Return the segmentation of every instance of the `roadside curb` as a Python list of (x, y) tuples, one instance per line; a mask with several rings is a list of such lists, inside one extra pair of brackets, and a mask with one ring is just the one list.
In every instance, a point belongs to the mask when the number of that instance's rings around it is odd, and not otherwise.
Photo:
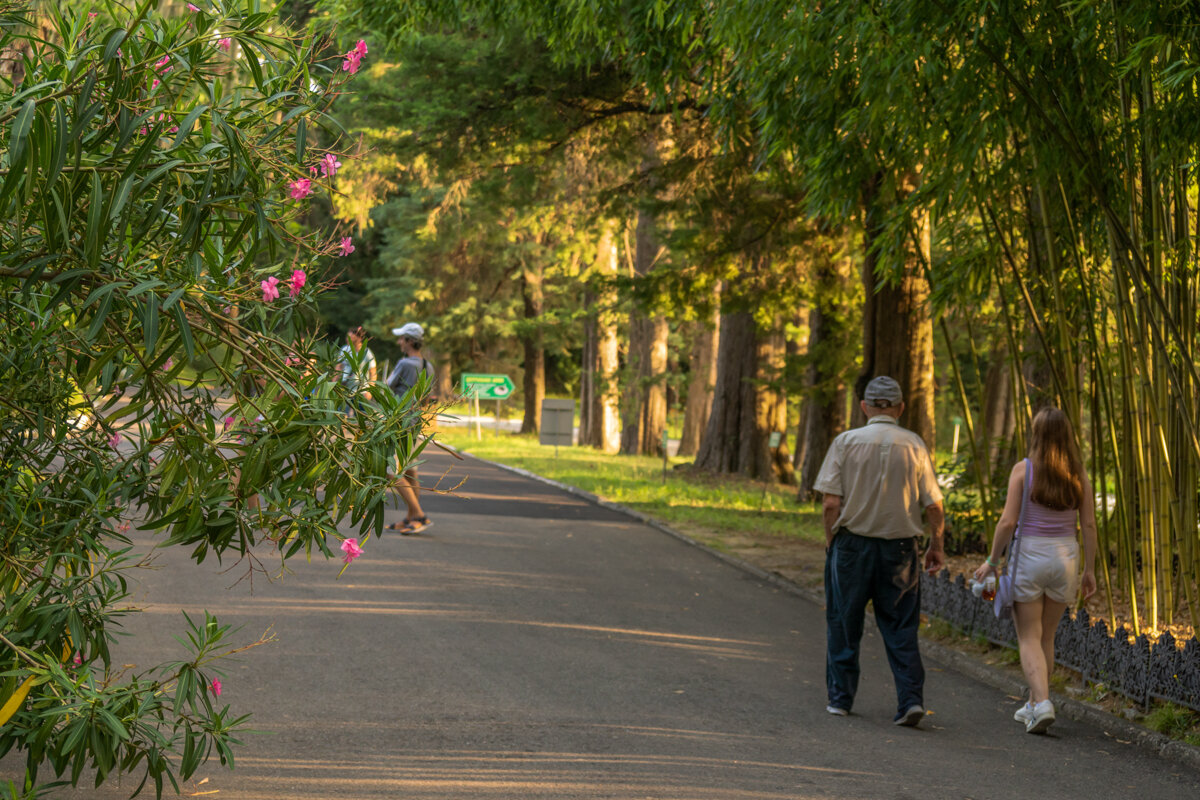
[[(520, 468), (484, 459), (464, 450), (455, 450), (460, 454), (555, 488), (599, 506), (625, 515), (706, 553), (783, 591), (807, 600), (821, 608), (825, 604), (822, 593), (799, 585), (776, 573), (770, 572), (736, 557), (723, 553), (636, 510), (605, 500), (594, 494)], [(1055, 693), (1052, 697), (1057, 712), (1063, 716), (1096, 726), (1119, 743), (1132, 744), (1200, 772), (1200, 749), (1145, 728), (1092, 705)], [(943, 665), (984, 684), (1017, 697), (1025, 695), (1025, 685), (1004, 672), (945, 645), (922, 636), (922, 654)]]

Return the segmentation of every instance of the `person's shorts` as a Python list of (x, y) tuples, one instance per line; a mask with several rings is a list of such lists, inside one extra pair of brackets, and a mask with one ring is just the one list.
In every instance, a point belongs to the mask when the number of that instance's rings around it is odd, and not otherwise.
[(1070, 604), (1075, 600), (1079, 587), (1078, 565), (1079, 561), (1078, 543), (1074, 537), (1043, 537), (1027, 536), (1020, 540), (1016, 572), (1014, 578), (1014, 600), (1018, 602), (1033, 602), (1045, 596), (1057, 602)]

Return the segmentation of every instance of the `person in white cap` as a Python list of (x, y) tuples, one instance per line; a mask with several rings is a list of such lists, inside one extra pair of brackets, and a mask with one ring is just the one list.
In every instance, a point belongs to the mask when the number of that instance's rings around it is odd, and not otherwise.
[[(410, 322), (392, 330), (404, 355), (396, 364), (386, 382), (397, 397), (403, 397), (413, 391), (417, 386), (419, 378), (423, 373), (429, 377), (424, 390), (428, 392), (435, 378), (434, 367), (421, 354), (425, 330), (418, 323)], [(401, 475), (399, 492), (407, 508), (407, 514), (404, 521), (387, 525), (387, 530), (397, 530), (403, 535), (415, 534), (427, 528), (432, 524), (420, 506), (418, 473), (415, 466), (411, 466)], [(421, 404), (427, 396), (411, 398), (415, 404)]]
[(830, 447), (813, 488), (823, 493), (823, 513), (827, 544), (825, 575), (828, 713), (841, 717), (850, 713), (860, 676), (859, 653), (867, 601), (871, 601), (895, 682), (899, 710), (893, 720), (896, 725), (916, 727), (925, 715), (923, 692), (925, 674), (918, 646), (920, 612), (918, 542), (923, 532), (922, 511), (931, 533), (930, 544), (924, 559), (924, 569), (935, 572), (944, 566), (942, 497), (928, 450), (919, 436), (897, 424), (905, 406), (898, 382), (882, 375), (868, 382), (860, 405), (868, 424), (840, 434)]

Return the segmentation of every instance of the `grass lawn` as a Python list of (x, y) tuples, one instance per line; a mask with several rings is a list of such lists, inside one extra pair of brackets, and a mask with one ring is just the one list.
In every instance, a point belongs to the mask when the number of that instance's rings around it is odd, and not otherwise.
[(536, 438), (484, 430), (482, 441), (476, 441), (474, 429), (440, 428), (436, 440), (480, 458), (519, 467), (539, 475), (588, 491), (602, 498), (639, 511), (723, 550), (721, 538), (732, 534), (779, 540), (802, 540), (817, 544), (824, 542), (820, 511), (816, 503), (797, 504), (794, 487), (773, 485), (768, 487), (737, 477), (709, 475), (671, 467), (688, 463), (690, 459), (670, 459), (664, 483), (662, 459), (652, 457), (608, 455), (587, 447), (564, 447), (556, 449), (539, 445)]

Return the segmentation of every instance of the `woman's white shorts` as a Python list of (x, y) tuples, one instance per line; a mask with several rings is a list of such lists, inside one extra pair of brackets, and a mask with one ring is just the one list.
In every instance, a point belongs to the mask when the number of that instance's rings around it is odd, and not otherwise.
[(1044, 595), (1054, 601), (1070, 604), (1075, 600), (1079, 587), (1078, 565), (1079, 561), (1078, 545), (1075, 537), (1043, 537), (1027, 536), (1020, 540), (1016, 571), (1014, 579), (1014, 600), (1018, 602), (1034, 602)]

